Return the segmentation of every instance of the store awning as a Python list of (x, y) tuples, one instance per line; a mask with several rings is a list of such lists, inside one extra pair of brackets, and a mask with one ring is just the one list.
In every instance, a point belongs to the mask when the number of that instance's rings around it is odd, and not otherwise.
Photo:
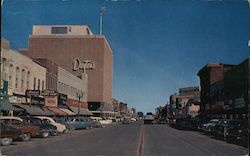
[[(79, 108), (79, 115), (89, 115), (89, 116), (93, 115), (88, 109), (84, 108)], [(78, 114), (78, 107), (75, 107), (69, 106), (72, 111), (77, 114)]]
[(14, 107), (11, 103), (7, 102), (9, 103), (1, 103), (0, 110), (3, 111), (23, 111), (23, 109), (18, 108)]
[(56, 113), (56, 115), (66, 116), (68, 114), (56, 107), (46, 107), (46, 108), (55, 113)]
[(32, 106), (25, 104), (16, 104), (15, 106), (21, 107), (21, 108), (25, 109), (28, 114), (33, 115), (47, 115), (40, 107), (36, 106)]
[(46, 116), (52, 116), (57, 114), (51, 111), (45, 107), (42, 107), (43, 111), (48, 115)]
[(9, 96), (4, 94), (1, 94), (0, 92), (0, 110), (3, 111), (22, 111), (24, 110), (14, 107), (9, 101)]
[(66, 113), (68, 113), (66, 114), (71, 116), (72, 115), (76, 115), (76, 114), (68, 109), (64, 108), (58, 108), (61, 110), (65, 112)]

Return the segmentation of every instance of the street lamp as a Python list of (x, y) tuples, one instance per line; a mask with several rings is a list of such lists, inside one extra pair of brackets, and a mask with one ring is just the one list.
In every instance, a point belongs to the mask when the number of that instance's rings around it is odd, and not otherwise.
[(103, 19), (103, 15), (106, 10), (106, 7), (101, 7), (100, 10), (100, 35), (102, 35)]
[(78, 113), (77, 114), (79, 118), (80, 110), (80, 101), (82, 97), (83, 99), (83, 92), (78, 93), (77, 91), (78, 106)]

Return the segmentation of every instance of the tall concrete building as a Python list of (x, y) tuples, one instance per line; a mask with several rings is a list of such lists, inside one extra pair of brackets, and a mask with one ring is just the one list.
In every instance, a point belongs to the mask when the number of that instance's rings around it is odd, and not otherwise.
[(102, 35), (93, 35), (88, 26), (84, 25), (54, 25), (50, 26), (33, 26), (33, 32), (29, 39), (29, 48), (20, 50), (21, 53), (26, 55), (32, 58), (48, 59), (54, 62), (64, 69), (70, 72), (76, 76), (81, 77), (82, 72), (86, 71), (88, 78), (88, 106), (90, 111), (96, 116), (101, 115), (108, 116), (113, 113), (112, 106), (112, 51), (106, 38)]

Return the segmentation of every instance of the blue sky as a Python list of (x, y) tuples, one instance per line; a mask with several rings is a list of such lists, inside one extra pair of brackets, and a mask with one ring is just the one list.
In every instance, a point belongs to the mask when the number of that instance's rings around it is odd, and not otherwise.
[(199, 85), (199, 79), (197, 76), (197, 71), (210, 61), (216, 63), (220, 61), (230, 64), (237, 64), (241, 62), (249, 56), (249, 48), (247, 45), (250, 38), (250, 14), (248, 2), (243, 0), (237, 1), (200, 1), (182, 0), (177, 1), (171, 0), (5, 0), (2, 9), (2, 36), (10, 40), (12, 49), (26, 48), (28, 45), (28, 38), (32, 31), (32, 25), (67, 24), (88, 24), (94, 34), (99, 34), (99, 10), (101, 6), (106, 6), (106, 11), (104, 14), (103, 32), (107, 39), (113, 51), (113, 96), (119, 100), (127, 103), (131, 107), (136, 107), (138, 111), (153, 111), (157, 106), (166, 104), (169, 99), (169, 95), (178, 91), (178, 88), (196, 85)]

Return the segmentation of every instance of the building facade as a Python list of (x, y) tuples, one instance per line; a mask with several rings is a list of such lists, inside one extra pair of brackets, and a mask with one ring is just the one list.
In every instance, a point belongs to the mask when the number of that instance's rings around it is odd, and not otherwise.
[(72, 110), (76, 110), (76, 113), (78, 113), (78, 106), (81, 113), (80, 115), (91, 115), (91, 114), (88, 109), (87, 100), (87, 76), (86, 74), (82, 74), (81, 78), (78, 77), (58, 66), (58, 65), (51, 61), (47, 59), (35, 59), (36, 62), (42, 65), (47, 68), (47, 73), (46, 77), (47, 81), (46, 86), (48, 88), (47, 91), (51, 93), (53, 92), (57, 95), (55, 96), (49, 96), (45, 97), (45, 106), (49, 107), (72, 108)]
[[(201, 93), (201, 99), (200, 116), (202, 120), (207, 120), (214, 117), (218, 116), (221, 111), (221, 106), (219, 105), (223, 105), (221, 102), (223, 98), (222, 95), (223, 95), (222, 90), (223, 85), (221, 84), (224, 82), (220, 82), (218, 81), (223, 81), (224, 77), (224, 73), (234, 67), (234, 65), (224, 64), (223, 63), (215, 64), (210, 63), (206, 65), (198, 72), (197, 76), (198, 75), (200, 79)], [(217, 103), (218, 105), (215, 104)]]
[[(79, 26), (65, 25), (63, 26), (33, 26), (33, 34), (29, 38), (29, 45), (28, 49), (21, 50), (22, 53), (32, 58), (41, 58), (48, 59), (54, 62), (64, 69), (76, 76), (81, 76), (81, 72), (86, 72), (88, 76), (88, 106), (91, 111), (95, 111), (95, 113), (105, 115), (101, 112), (112, 113), (112, 56), (112, 50), (109, 45), (105, 37), (101, 35), (93, 35), (89, 28), (86, 26)], [(73, 70), (73, 66), (72, 64), (77, 58), (79, 63), (74, 65), (82, 68), (86, 67), (86, 61), (94, 63), (92, 70)]]
[[(32, 59), (13, 50), (8, 47), (9, 44), (7, 40), (3, 39), (2, 38), (2, 42), (7, 42), (2, 44), (1, 49), (1, 76), (2, 80), (4, 80), (8, 82), (8, 92), (7, 94), (11, 96), (10, 98), (10, 102), (13, 103), (23, 103), (27, 102), (26, 93), (27, 90), (41, 90), (41, 91), (46, 89), (46, 68), (38, 64), (32, 60)], [(34, 101), (32, 102), (35, 102), (35, 98)]]
[(224, 107), (225, 109), (223, 113), (226, 118), (241, 119), (246, 119), (249, 112), (248, 109), (249, 109), (250, 101), (249, 102), (250, 96), (250, 67), (250, 58), (247, 58), (247, 59), (238, 65), (237, 65), (228, 71), (224, 73), (224, 86), (223, 90), (224, 96)]

